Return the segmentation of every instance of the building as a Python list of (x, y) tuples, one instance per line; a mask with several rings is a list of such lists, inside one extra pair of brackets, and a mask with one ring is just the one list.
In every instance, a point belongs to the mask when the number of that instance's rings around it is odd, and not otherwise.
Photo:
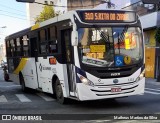
[(0, 44), (0, 65), (2, 61), (6, 61), (6, 48), (4, 44)]
[(139, 14), (142, 24), (144, 33), (145, 45), (145, 65), (146, 71), (145, 76), (151, 78), (160, 78), (160, 44), (158, 44), (155, 40), (156, 28), (159, 26), (160, 22), (160, 12), (158, 10), (158, 6), (154, 4), (143, 4), (142, 2), (138, 1), (139, 2), (135, 2), (135, 3), (125, 7), (123, 9), (135, 10)]
[[(62, 14), (68, 11), (76, 9), (85, 8), (83, 9), (89, 8), (93, 8), (100, 4), (102, 0), (35, 0), (35, 2), (47, 4), (53, 5), (53, 7), (55, 11), (55, 13)], [(35, 20), (34, 20), (40, 13), (43, 9), (43, 6), (45, 5), (34, 3), (27, 3), (26, 7), (27, 9), (27, 17), (30, 23), (30, 25), (34, 25), (35, 24)]]
[(93, 8), (99, 5), (104, 1), (101, 0), (67, 0), (67, 2), (68, 10), (67, 8), (68, 11), (76, 9), (86, 9)]
[[(65, 13), (67, 11), (67, 0), (35, 0), (35, 2), (41, 3), (43, 3), (41, 4), (34, 3), (28, 3), (26, 4), (27, 12), (27, 17), (30, 23), (30, 25), (34, 25), (35, 23), (35, 19), (40, 13), (43, 9), (44, 5), (41, 5), (43, 4), (47, 4), (54, 5), (53, 7), (55, 11), (55, 13)], [(66, 7), (64, 7), (65, 5)]]
[[(145, 61), (146, 71), (145, 76), (149, 78), (159, 78), (159, 82), (160, 80), (160, 44), (158, 44), (155, 40), (155, 38), (156, 28), (160, 26), (160, 11), (157, 11), (158, 6), (154, 4), (144, 4), (139, 0), (111, 0), (111, 2), (115, 4), (115, 8), (117, 9), (134, 10), (139, 14), (142, 24), (144, 34), (145, 46)], [(102, 7), (103, 6), (99, 7), (102, 8)]]

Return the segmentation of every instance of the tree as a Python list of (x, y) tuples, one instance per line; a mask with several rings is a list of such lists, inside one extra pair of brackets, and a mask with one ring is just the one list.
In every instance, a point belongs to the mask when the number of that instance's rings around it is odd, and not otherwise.
[(160, 28), (159, 26), (156, 30), (155, 39), (156, 41), (160, 43)]
[(43, 8), (42, 13), (41, 11), (40, 15), (35, 18), (35, 23), (39, 23), (49, 19), (55, 17), (55, 13), (53, 7), (54, 6), (49, 6), (45, 5)]

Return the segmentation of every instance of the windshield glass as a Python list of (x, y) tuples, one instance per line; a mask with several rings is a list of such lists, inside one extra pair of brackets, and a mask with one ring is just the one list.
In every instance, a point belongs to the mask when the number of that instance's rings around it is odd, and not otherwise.
[(106, 28), (79, 28), (78, 31), (79, 48), (81, 61), (83, 64), (101, 67), (116, 67), (130, 65), (137, 63), (142, 59), (143, 55), (143, 47), (141, 34), (141, 30), (137, 27), (112, 27), (114, 28), (108, 27), (104, 27)]

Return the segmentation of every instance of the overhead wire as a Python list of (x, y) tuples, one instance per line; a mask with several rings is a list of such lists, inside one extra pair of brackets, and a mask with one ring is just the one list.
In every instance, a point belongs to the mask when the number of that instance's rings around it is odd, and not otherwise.
[[(50, 4), (52, 5), (48, 4), (45, 4), (37, 2), (35, 2), (35, 3), (43, 5), (51, 6), (58, 7), (65, 7), (70, 8), (81, 7), (85, 7), (94, 6), (92, 5), (82, 6), (66, 6), (54, 5)], [(20, 19), (23, 20), (34, 21), (36, 21), (31, 19), (33, 18), (34, 20), (34, 17), (28, 16), (32, 18), (30, 19), (21, 18), (19, 17), (6, 14), (1, 13), (3, 14), (1, 14), (0, 12), (0, 15), (2, 15), (14, 18)], [(20, 10), (11, 8), (11, 7), (6, 6), (2, 4), (0, 4), (0, 6), (2, 6), (13, 10), (23, 13), (25, 13)], [(0, 11), (9, 13), (18, 15), (19, 16), (26, 16), (24, 15), (15, 13), (3, 10), (0, 10)], [(139, 1), (137, 2), (136, 2), (130, 5), (129, 6), (133, 5), (139, 2), (141, 1)], [(128, 6), (124, 7), (121, 9), (124, 9), (128, 7)], [(94, 5), (95, 6), (100, 4), (94, 4)]]
[[(26, 15), (18, 14), (13, 12), (5, 11), (5, 10), (0, 10), (0, 12), (5, 12), (10, 14), (15, 14), (19, 16), (23, 16), (23, 17), (26, 17)], [(31, 20), (33, 18), (34, 19), (33, 17), (31, 18), (30, 21), (34, 21), (34, 20)], [(1, 13), (0, 14), (1, 14)], [(2, 14), (3, 14), (3, 13)], [(31, 16), (30, 16), (31, 17)], [(20, 19), (20, 18), (19, 19)]]
[(29, 21), (33, 21), (35, 20), (25, 19), (27, 18), (22, 18), (10, 15), (0, 13), (0, 15), (6, 16), (19, 19)]
[[(26, 11), (23, 12), (20, 10), (12, 8), (8, 6), (6, 6), (2, 4), (0, 4), (1, 7), (9, 8), (8, 9), (17, 11), (22, 13), (24, 14), (17, 13), (19, 14), (11, 12), (10, 11), (0, 10), (0, 11), (9, 13), (18, 15), (19, 16), (27, 16), (23, 13)], [(36, 19), (32, 16), (28, 16), (31, 18), (29, 21), (36, 21), (33, 19)], [(34, 15), (35, 17), (39, 15)], [(20, 17), (19, 19), (21, 19)], [(26, 20), (28, 20), (27, 18)], [(16, 18), (17, 18), (17, 17), (16, 16)], [(24, 19), (23, 18), (23, 20), (24, 20)], [(34, 20), (31, 20), (32, 19)]]
[(24, 11), (13, 8), (2, 4), (0, 4), (1, 7), (3, 7), (14, 10), (19, 12), (24, 13)]
[[(87, 7), (92, 6), (94, 5), (80, 6), (66, 6), (52, 5), (46, 4), (35, 2), (35, 3), (43, 5), (51, 6), (58, 7), (69, 7), (67, 8), (72, 7), (72, 8), (75, 7)], [(33, 18), (34, 20), (34, 17), (29, 16), (32, 18), (30, 19), (21, 18), (19, 17), (6, 14), (0, 13), (0, 15), (6, 16), (19, 19), (31, 21), (36, 21), (31, 19)], [(24, 16), (26, 15), (18, 14), (16, 13), (3, 10), (0, 10), (0, 11), (9, 13), (18, 15), (19, 16)], [(10, 9), (15, 10), (19, 12), (25, 13), (19, 10), (15, 9), (14, 9), (10, 7), (0, 4), (0, 6), (3, 6)], [(93, 4), (96, 5), (100, 5), (98, 4)], [(35, 16), (36, 16), (36, 15), (35, 14)]]

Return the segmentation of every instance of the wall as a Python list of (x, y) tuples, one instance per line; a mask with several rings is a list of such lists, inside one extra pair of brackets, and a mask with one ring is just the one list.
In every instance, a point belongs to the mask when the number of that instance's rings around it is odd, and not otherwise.
[(67, 4), (69, 7), (68, 6), (68, 11), (76, 9), (84, 9), (93, 8), (100, 4), (102, 2), (99, 0), (67, 0)]
[(151, 29), (153, 30), (145, 31), (144, 30), (145, 44), (146, 42), (145, 55), (145, 76), (149, 78), (155, 78), (155, 74), (156, 64), (155, 60), (156, 54), (156, 49), (155, 45), (156, 47), (156, 42), (154, 37), (155, 35), (155, 29)]
[[(26, 4), (27, 14), (27, 19), (28, 19), (30, 23), (30, 27), (31, 26), (35, 24), (35, 19), (40, 13), (43, 9), (44, 5), (39, 4), (35, 3), (28, 3)], [(51, 1), (52, 2), (57, 6), (57, 7), (53, 7), (55, 11), (55, 12), (59, 13), (63, 13), (67, 11), (67, 7), (58, 7), (59, 6), (67, 6), (67, 0), (35, 0), (35, 2), (44, 3), (46, 2), (44, 1), (47, 1), (49, 5)]]

